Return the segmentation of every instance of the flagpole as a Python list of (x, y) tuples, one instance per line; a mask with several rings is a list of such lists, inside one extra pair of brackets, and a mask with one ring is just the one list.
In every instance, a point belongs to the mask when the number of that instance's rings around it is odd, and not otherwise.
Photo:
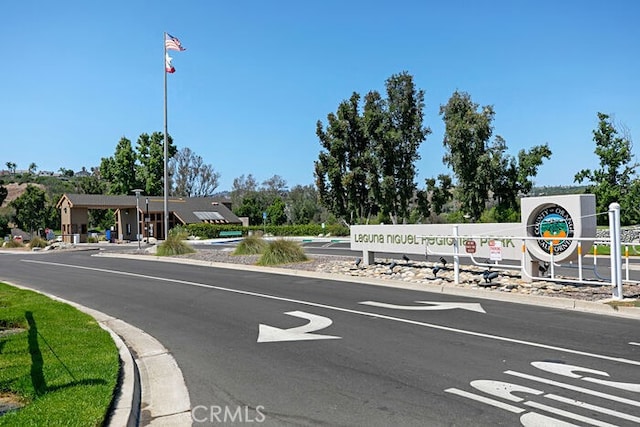
[(164, 81), (164, 239), (166, 240), (168, 236), (168, 227), (169, 223), (168, 214), (168, 131), (167, 108), (167, 80), (166, 57), (167, 53), (166, 42), (166, 31), (163, 35), (163, 40), (164, 52), (163, 59)]

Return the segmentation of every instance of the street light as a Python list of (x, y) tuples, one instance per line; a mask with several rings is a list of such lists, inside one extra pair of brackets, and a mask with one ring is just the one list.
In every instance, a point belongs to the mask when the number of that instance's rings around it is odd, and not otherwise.
[(147, 238), (146, 242), (149, 243), (149, 228), (148, 230), (150, 220), (149, 213), (149, 199), (147, 196), (146, 201), (146, 213), (143, 220), (143, 225), (144, 235), (145, 233)]
[(140, 236), (140, 225), (139, 204), (139, 198), (140, 194), (144, 191), (141, 189), (133, 189), (135, 190), (131, 190), (135, 193), (136, 197), (136, 211), (137, 233), (138, 247), (139, 251), (141, 249)]

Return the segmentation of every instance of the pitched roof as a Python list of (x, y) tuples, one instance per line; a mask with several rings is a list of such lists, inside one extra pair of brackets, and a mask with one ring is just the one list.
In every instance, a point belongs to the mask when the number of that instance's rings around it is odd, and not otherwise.
[[(205, 222), (239, 224), (243, 223), (236, 215), (221, 202), (213, 198), (207, 197), (183, 198), (168, 198), (168, 210), (176, 215), (180, 220), (186, 224)], [(122, 209), (135, 208), (137, 202), (140, 209), (144, 212), (148, 209), (151, 212), (164, 212), (164, 198), (156, 196), (142, 196), (136, 202), (136, 196), (112, 195), (68, 194), (63, 194), (57, 205), (57, 209), (61, 207), (63, 200), (67, 199), (71, 207), (82, 207), (92, 209)]]

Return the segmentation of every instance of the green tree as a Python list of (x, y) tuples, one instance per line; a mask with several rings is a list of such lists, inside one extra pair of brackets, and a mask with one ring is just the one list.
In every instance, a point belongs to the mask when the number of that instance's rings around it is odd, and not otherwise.
[[(593, 132), (593, 140), (596, 144), (595, 153), (599, 157), (600, 168), (594, 170), (584, 169), (578, 172), (573, 179), (579, 184), (586, 180), (591, 183), (586, 191), (596, 196), (597, 212), (602, 213), (607, 212), (611, 203), (618, 202), (625, 209), (621, 209), (621, 221), (625, 226), (640, 221), (637, 205), (639, 189), (637, 179), (634, 178), (638, 164), (632, 162), (632, 145), (630, 137), (625, 135), (620, 136), (618, 130), (609, 115), (598, 112), (598, 127)], [(608, 224), (608, 215), (597, 215), (598, 224)]]
[(67, 169), (63, 167), (62, 166), (59, 170), (61, 176), (69, 178), (74, 176), (74, 171), (71, 169)]
[(17, 164), (14, 162), (9, 162), (11, 161), (5, 163), (5, 166), (6, 164), (8, 170), (13, 174), (17, 173), (16, 172)]
[(17, 226), (25, 231), (29, 230), (31, 234), (39, 229), (46, 227), (47, 220), (50, 215), (50, 211), (47, 207), (45, 191), (33, 185), (28, 185), (22, 195), (12, 201), (11, 206), (15, 209), (14, 220)]
[(285, 211), (285, 204), (281, 198), (277, 197), (266, 209), (268, 222), (272, 225), (281, 225), (285, 224), (287, 219)]
[(246, 178), (244, 174), (239, 177), (234, 178), (233, 182), (230, 196), (234, 213), (237, 206), (238, 207), (243, 203), (243, 199), (247, 196), (252, 195), (256, 192), (258, 188), (258, 184), (256, 180), (251, 173)]
[(307, 224), (320, 222), (321, 209), (318, 198), (318, 194), (315, 188), (311, 185), (301, 186), (303, 185), (295, 185), (289, 192), (287, 198), (287, 211), (288, 222), (295, 225), (300, 224)]
[(30, 163), (28, 170), (29, 174), (34, 174), (36, 171), (38, 167), (37, 167), (36, 163), (32, 162), (33, 163)]
[(9, 219), (5, 214), (0, 213), (0, 237), (2, 237), (6, 236), (10, 234)]
[[(136, 167), (136, 179), (146, 195), (159, 196), (164, 194), (164, 133), (158, 132), (154, 132), (150, 135), (143, 133), (138, 137), (136, 149), (137, 151), (136, 156), (138, 163)], [(177, 149), (173, 144), (173, 140), (169, 134), (168, 139), (168, 162), (176, 155)]]
[(100, 174), (102, 178), (108, 182), (107, 194), (120, 195), (129, 195), (133, 189), (138, 187), (136, 179), (136, 156), (134, 152), (130, 141), (126, 137), (122, 137), (117, 146), (113, 157), (106, 158), (102, 158), (100, 169)]
[(462, 210), (474, 221), (478, 219), (486, 206), (492, 179), (490, 159), (487, 146), (493, 132), (492, 123), (494, 115), (493, 107), (486, 106), (478, 113), (478, 104), (473, 103), (469, 94), (456, 91), (449, 100), (447, 104), (440, 107), (440, 114), (445, 124), (445, 133), (443, 144), (447, 151), (443, 159), (444, 163), (451, 167), (457, 180), (456, 191), (457, 198), (460, 202)]
[(257, 191), (253, 191), (245, 194), (239, 206), (234, 208), (233, 210), (236, 215), (240, 217), (248, 217), (250, 225), (258, 225), (263, 223), (262, 215), (266, 208), (262, 199)]
[(420, 158), (418, 151), (421, 144), (432, 131), (423, 125), (424, 91), (416, 89), (413, 79), (406, 71), (392, 76), (387, 80), (386, 85), (387, 98), (386, 103), (387, 125), (383, 127), (384, 134), (380, 138), (375, 138), (373, 147), (379, 167), (380, 191), (382, 198), (382, 212), (388, 215), (394, 224), (407, 221), (410, 211), (410, 205), (417, 189), (415, 181), (415, 177), (417, 172), (415, 164)]
[(315, 163), (314, 174), (321, 202), (335, 215), (350, 223), (356, 222), (366, 215), (366, 208), (369, 197), (366, 185), (366, 170), (362, 160), (370, 148), (362, 127), (362, 119), (359, 113), (359, 105), (360, 95), (354, 92), (349, 100), (342, 101), (339, 105), (337, 112), (328, 114), (326, 131), (321, 121), (316, 123), (316, 133), (324, 150), (320, 152), (318, 159)]
[(0, 204), (1, 206), (8, 195), (8, 191), (7, 188), (1, 185), (0, 186)]
[(547, 144), (536, 146), (527, 151), (523, 149), (518, 152), (517, 158), (506, 154), (507, 146), (503, 138), (498, 135), (488, 149), (491, 167), (490, 169), (492, 197), (496, 203), (497, 216), (512, 216), (512, 212), (519, 212), (518, 198), (529, 194), (533, 187), (532, 178), (537, 175), (537, 171), (544, 158), (549, 159), (552, 153)]
[(434, 214), (437, 216), (444, 212), (444, 207), (453, 197), (453, 189), (452, 180), (450, 176), (446, 174), (440, 174), (437, 179), (429, 178), (425, 180), (426, 187), (425, 190), (418, 191), (417, 203), (419, 211), (424, 217), (428, 217)]
[(363, 114), (360, 113), (360, 95), (356, 93), (339, 105), (337, 112), (328, 114), (326, 130), (320, 120), (316, 126), (316, 133), (323, 148), (315, 164), (314, 175), (321, 202), (331, 213), (349, 223), (359, 222), (381, 211), (394, 223), (407, 221), (416, 190), (415, 177), (416, 173), (415, 162), (419, 159), (418, 148), (431, 131), (423, 126), (424, 91), (416, 89), (411, 75), (404, 72), (391, 76), (386, 82), (386, 100), (376, 91), (369, 92), (365, 98)]

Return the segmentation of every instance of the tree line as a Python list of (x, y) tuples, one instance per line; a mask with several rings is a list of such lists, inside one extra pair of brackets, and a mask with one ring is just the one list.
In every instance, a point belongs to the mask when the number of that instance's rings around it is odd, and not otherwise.
[[(413, 77), (405, 71), (386, 79), (386, 97), (372, 90), (363, 97), (356, 92), (339, 104), (337, 110), (327, 115), (326, 125), (318, 119), (316, 133), (322, 148), (314, 166), (314, 174), (321, 204), (342, 221), (349, 224), (380, 222), (402, 223), (455, 222), (502, 222), (519, 220), (519, 199), (530, 194), (539, 168), (553, 154), (547, 143), (520, 150), (516, 156), (509, 154), (506, 140), (495, 132), (493, 124), (495, 113), (492, 105), (479, 106), (467, 92), (455, 91), (446, 104), (440, 106), (439, 112), (445, 126), (442, 143), (445, 149), (443, 163), (451, 168), (452, 173), (426, 179), (422, 188), (415, 182), (416, 163), (420, 158), (418, 148), (432, 132), (424, 123), (424, 91), (415, 87)], [(596, 195), (599, 224), (607, 223), (608, 204), (617, 200), (626, 212), (622, 218), (624, 224), (640, 223), (640, 212), (636, 206), (640, 191), (628, 133), (621, 135), (609, 116), (598, 112), (598, 128), (594, 131), (595, 153), (600, 160), (601, 169), (580, 171), (575, 176), (575, 182), (590, 181), (586, 191)]]

